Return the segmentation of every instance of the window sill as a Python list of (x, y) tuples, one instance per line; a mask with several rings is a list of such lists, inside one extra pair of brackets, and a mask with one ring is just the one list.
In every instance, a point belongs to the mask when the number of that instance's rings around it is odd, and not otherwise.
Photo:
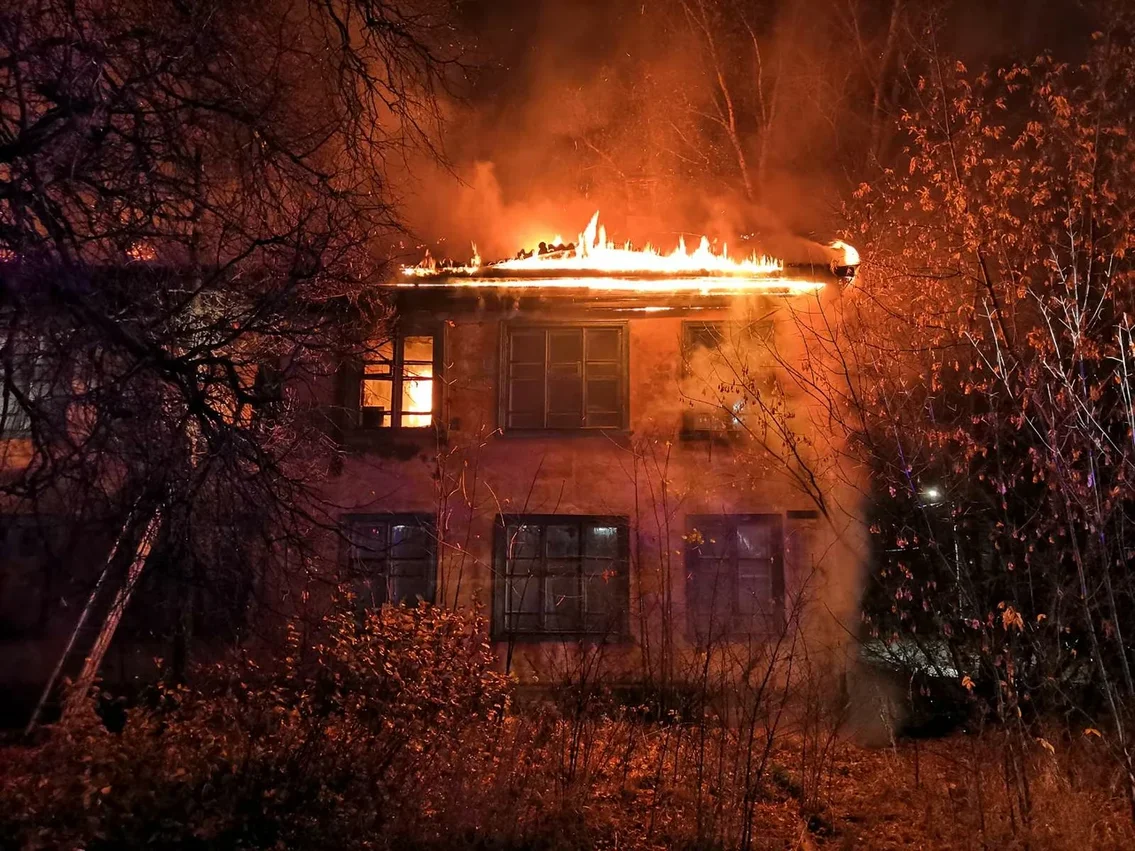
[(515, 429), (502, 429), (500, 433), (502, 437), (517, 439), (548, 438), (560, 439), (567, 438), (603, 438), (622, 443), (629, 443), (633, 433), (629, 428), (611, 427), (609, 428), (583, 428)]
[(629, 633), (621, 632), (610, 633), (572, 632), (520, 633), (498, 632), (494, 631), (491, 636), (491, 640), (496, 643), (529, 644), (564, 643), (581, 643), (586, 644), (622, 646), (632, 644), (633, 640)]
[(747, 433), (741, 429), (729, 431), (693, 430), (682, 429), (679, 433), (679, 438), (682, 442), (693, 443), (712, 443), (720, 445), (734, 445), (742, 442), (746, 439)]

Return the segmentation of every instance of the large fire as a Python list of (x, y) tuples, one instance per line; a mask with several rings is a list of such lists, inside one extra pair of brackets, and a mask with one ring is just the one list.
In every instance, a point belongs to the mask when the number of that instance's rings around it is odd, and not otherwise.
[[(824, 282), (784, 274), (784, 263), (772, 257), (754, 254), (738, 259), (729, 256), (727, 246), (716, 254), (704, 235), (695, 249), (689, 252), (683, 237), (673, 251), (664, 254), (650, 244), (638, 249), (627, 243), (620, 246), (609, 240), (597, 212), (574, 243), (565, 244), (559, 236), (511, 259), (484, 264), (474, 247), (471, 261), (461, 264), (438, 262), (428, 254), (419, 265), (403, 267), (401, 286), (434, 286), (547, 287), (612, 291), (631, 291), (725, 293), (752, 292), (801, 293), (823, 288)], [(839, 241), (831, 245), (834, 267), (851, 268), (859, 263), (856, 250)]]

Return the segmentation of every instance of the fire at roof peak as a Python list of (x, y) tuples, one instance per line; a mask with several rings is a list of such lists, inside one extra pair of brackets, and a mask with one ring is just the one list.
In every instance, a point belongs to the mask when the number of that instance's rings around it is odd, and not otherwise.
[[(695, 249), (689, 252), (683, 237), (672, 251), (665, 254), (649, 244), (641, 248), (609, 241), (597, 211), (575, 242), (564, 244), (559, 236), (530, 250), (522, 250), (513, 258), (484, 264), (473, 245), (473, 258), (467, 263), (438, 262), (428, 253), (419, 265), (403, 267), (399, 286), (482, 286), (516, 288), (561, 288), (612, 291), (677, 292), (688, 291), (712, 294), (755, 292), (790, 294), (818, 290), (826, 284), (822, 281), (787, 272), (781, 259), (754, 254), (738, 259), (730, 257), (726, 246), (717, 254), (704, 235)], [(858, 262), (856, 250), (839, 241), (833, 243), (831, 268), (846, 277)]]

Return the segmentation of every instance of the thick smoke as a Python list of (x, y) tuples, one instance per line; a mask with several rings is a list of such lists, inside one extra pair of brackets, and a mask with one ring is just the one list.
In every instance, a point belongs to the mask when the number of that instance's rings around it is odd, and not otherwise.
[[(907, 0), (783, 0), (765, 5), (739, 0), (507, 0), (484, 2), (469, 5), (469, 24), (477, 31), (482, 53), (464, 98), (452, 105), (447, 167), (411, 162), (401, 189), (405, 218), (415, 239), (401, 246), (408, 260), (426, 245), (439, 254), (464, 258), (475, 241), (485, 258), (499, 258), (559, 233), (571, 240), (598, 208), (613, 238), (673, 246), (679, 233), (708, 236), (739, 251), (770, 251), (790, 233), (827, 242), (842, 226), (841, 202), (880, 167), (901, 160), (903, 144), (894, 122), (932, 53), (980, 65), (1069, 41), (1072, 21), (1087, 29), (1076, 0), (1029, 0), (980, 4), (964, 0), (911, 3)], [(735, 150), (721, 121), (725, 106), (714, 68), (723, 68), (735, 111), (736, 133), (754, 191), (746, 193)], [(698, 29), (685, 10), (706, 15), (707, 30)], [(760, 49), (759, 65), (752, 51), (753, 38)]]

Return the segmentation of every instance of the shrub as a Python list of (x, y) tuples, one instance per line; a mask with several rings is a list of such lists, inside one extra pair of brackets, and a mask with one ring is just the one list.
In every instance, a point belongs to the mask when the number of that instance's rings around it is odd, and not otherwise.
[(510, 699), (507, 679), (492, 670), (493, 659), (479, 620), (426, 606), (418, 608), (389, 608), (360, 615), (345, 607), (334, 610), (308, 632), (300, 622), (290, 623), (282, 657), (272, 660), (237, 659), (200, 671), (192, 687), (161, 687), (153, 706), (133, 708), (121, 733), (107, 732), (93, 713), (52, 730), (42, 746), (10, 753), (10, 767), (0, 784), (0, 844), (5, 847), (102, 849), (149, 846), (168, 848), (375, 848), (403, 807), (413, 806), (412, 792), (429, 781), (430, 766), (453, 764), (452, 752), (494, 725)]

